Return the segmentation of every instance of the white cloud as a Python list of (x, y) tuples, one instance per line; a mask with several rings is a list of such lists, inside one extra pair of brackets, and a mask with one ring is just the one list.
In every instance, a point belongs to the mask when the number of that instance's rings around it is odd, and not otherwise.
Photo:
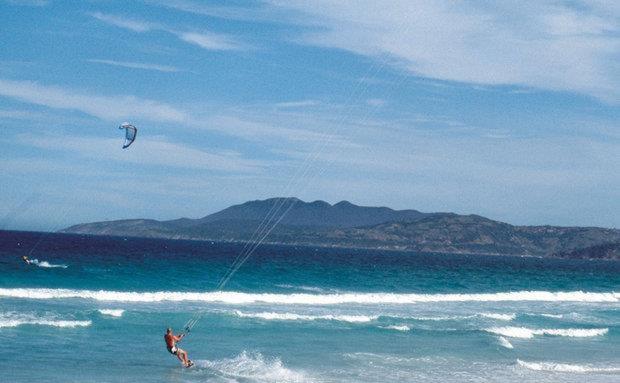
[(130, 62), (119, 61), (100, 59), (89, 59), (88, 62), (104, 64), (108, 65), (117, 66), (135, 69), (140, 69), (157, 71), (164, 72), (179, 72), (180, 70), (173, 66), (162, 65), (146, 63)]
[(49, 2), (48, 0), (4, 0), (8, 3), (12, 5), (23, 6), (28, 6), (41, 7), (46, 6), (50, 3)]
[(275, 106), (279, 108), (299, 108), (315, 106), (319, 104), (319, 102), (315, 100), (302, 100), (298, 101), (293, 101), (276, 103)]
[(234, 152), (211, 152), (178, 143), (171, 142), (163, 138), (142, 137), (128, 150), (119, 150), (122, 139), (105, 139), (93, 137), (80, 137), (19, 135), (18, 139), (21, 144), (47, 150), (68, 151), (86, 158), (144, 165), (209, 170), (245, 172), (255, 172), (261, 170), (265, 163), (244, 158), (238, 153)]
[(219, 51), (228, 50), (236, 50), (247, 49), (248, 46), (239, 42), (230, 35), (211, 32), (183, 31), (158, 24), (145, 21), (131, 19), (121, 16), (106, 14), (99, 12), (89, 14), (94, 18), (111, 25), (141, 33), (155, 30), (164, 31), (174, 35), (182, 41), (195, 45), (207, 50), (215, 50)]
[(119, 16), (109, 14), (105, 14), (100, 12), (89, 13), (91, 16), (103, 22), (122, 28), (131, 30), (135, 32), (146, 32), (154, 29), (158, 29), (160, 27), (157, 25), (149, 22), (138, 20), (131, 19)]
[(366, 102), (369, 105), (374, 107), (378, 107), (382, 106), (386, 104), (386, 102), (384, 99), (376, 98), (370, 98), (372, 99), (367, 99)]
[[(204, 129), (252, 141), (269, 141), (279, 145), (284, 145), (291, 141), (310, 145), (319, 142), (344, 143), (344, 139), (335, 134), (327, 134), (317, 129), (314, 116), (291, 116), (286, 114), (264, 115), (256, 116), (244, 115), (235, 110), (211, 114), (191, 113), (168, 104), (126, 95), (105, 96), (88, 94), (78, 90), (45, 85), (29, 81), (19, 81), (0, 79), (0, 96), (8, 97), (24, 102), (62, 110), (75, 110), (108, 121), (118, 122), (122, 120), (136, 121), (141, 119), (151, 121), (178, 123), (185, 127), (196, 129)], [(36, 114), (29, 112), (19, 112), (8, 110), (0, 110), (0, 118), (33, 118)]]
[(122, 119), (134, 119), (139, 118), (154, 121), (181, 122), (187, 119), (187, 114), (169, 105), (160, 102), (127, 95), (109, 96), (99, 96), (89, 95), (73, 90), (59, 87), (42, 85), (29, 81), (17, 81), (0, 79), (0, 96), (7, 97), (30, 103), (53, 108), (76, 110), (109, 121), (116, 121)]
[(241, 44), (234, 41), (231, 37), (222, 34), (190, 32), (183, 32), (179, 33), (176, 33), (179, 38), (184, 41), (198, 46), (204, 49), (211, 50), (237, 50), (242, 48)]
[(620, 74), (617, 62), (620, 57), (619, 21), (620, 11), (601, 2), (580, 1), (574, 8), (570, 3), (548, 3), (533, 1), (501, 3), (432, 1), (368, 1), (362, 2), (274, 1), (270, 3), (297, 12), (322, 24), (323, 28), (314, 28), (302, 38), (303, 43), (339, 48), (360, 54), (390, 60), (412, 72), (424, 77), (469, 83), (495, 85), (509, 84), (544, 89), (582, 93), (612, 102), (620, 102)]

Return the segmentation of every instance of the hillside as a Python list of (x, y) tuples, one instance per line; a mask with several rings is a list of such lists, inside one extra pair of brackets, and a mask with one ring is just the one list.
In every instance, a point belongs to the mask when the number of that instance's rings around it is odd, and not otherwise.
[(554, 256), (563, 258), (600, 259), (620, 259), (620, 241), (615, 243), (606, 243), (598, 245), (581, 248), (570, 251), (561, 252), (554, 254)]
[[(345, 201), (332, 205), (324, 201), (306, 202), (296, 199), (274, 198), (262, 201), (250, 201), (198, 219), (185, 218), (168, 221), (147, 220), (143, 219), (88, 223), (69, 227), (61, 232), (86, 234), (225, 241), (249, 241), (265, 217), (272, 217), (279, 205), (283, 211), (290, 207), (289, 211), (264, 240), (269, 243), (297, 244), (321, 246), (409, 250), (431, 252), (549, 256), (559, 256), (570, 253), (573, 258), (580, 257), (589, 258), (588, 253), (577, 250), (613, 242), (620, 242), (620, 230), (590, 227), (516, 226), (475, 215), (461, 215), (450, 213), (424, 213), (414, 210), (395, 210), (384, 207), (368, 207), (358, 206)], [(619, 258), (616, 251), (611, 257)]]

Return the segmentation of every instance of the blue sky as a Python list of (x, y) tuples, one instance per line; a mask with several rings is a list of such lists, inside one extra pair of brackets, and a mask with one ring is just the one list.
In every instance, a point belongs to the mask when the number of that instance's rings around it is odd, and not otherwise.
[[(516, 224), (620, 226), (620, 7), (613, 2), (597, 1), (501, 2), (327, 1), (202, 2), (194, 1), (0, 1), (0, 195), (1, 228), (54, 230), (75, 223), (110, 219), (200, 217), (239, 202), (284, 195), (335, 203), (345, 199), (358, 204), (477, 214)], [(138, 137), (132, 148), (122, 151), (123, 135), (116, 127), (126, 120), (138, 126)]]

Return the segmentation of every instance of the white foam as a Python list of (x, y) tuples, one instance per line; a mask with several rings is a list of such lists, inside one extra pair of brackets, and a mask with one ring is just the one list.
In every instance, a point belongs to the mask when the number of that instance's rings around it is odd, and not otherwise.
[(17, 327), (23, 325), (36, 325), (63, 328), (88, 327), (93, 323), (89, 320), (85, 321), (71, 320), (62, 320), (52, 317), (40, 317), (30, 314), (4, 313), (0, 315), (0, 328), (8, 328)]
[(564, 317), (562, 314), (550, 314), (543, 313), (539, 314), (531, 314), (534, 315), (538, 315), (540, 316), (549, 318), (560, 319)]
[(106, 315), (116, 317), (121, 317), (123, 314), (125, 310), (121, 309), (101, 309), (97, 310), (103, 315)]
[(512, 314), (489, 313), (480, 313), (479, 315), (483, 317), (493, 319), (505, 321), (511, 321), (515, 319), (516, 315), (517, 314), (512, 313)]
[(40, 261), (37, 259), (33, 259), (28, 262), (31, 264), (33, 264), (39, 267), (46, 268), (66, 268), (69, 266), (62, 264), (50, 264), (49, 262), (45, 261)]
[(246, 313), (239, 311), (235, 311), (236, 315), (243, 318), (255, 318), (267, 320), (277, 320), (300, 321), (329, 320), (356, 323), (363, 323), (372, 321), (377, 319), (379, 316), (351, 315), (333, 315), (329, 314), (325, 315), (308, 315), (292, 313), (263, 312), (255, 313)]
[(498, 339), (501, 346), (506, 348), (509, 349), (513, 349), (514, 347), (507, 339), (502, 336), (498, 337)]
[(578, 328), (558, 329), (534, 329), (522, 327), (495, 327), (484, 330), (494, 334), (515, 338), (530, 339), (537, 335), (563, 336), (564, 337), (592, 337), (604, 335), (608, 332), (608, 328), (582, 329)]
[(409, 326), (405, 325), (390, 325), (388, 326), (380, 326), (381, 328), (386, 329), (399, 331), (403, 332), (407, 332), (411, 330), (411, 329)]
[(194, 363), (199, 367), (208, 368), (217, 371), (219, 375), (227, 378), (240, 379), (245, 381), (291, 383), (306, 382), (313, 381), (310, 377), (299, 371), (295, 371), (285, 367), (280, 359), (276, 358), (265, 358), (259, 353), (248, 353), (244, 351), (239, 355), (234, 358), (211, 361), (207, 360), (199, 360)]
[(329, 290), (324, 289), (324, 288), (311, 286), (297, 285), (283, 284), (279, 284), (275, 286), (278, 287), (289, 289), (300, 290), (314, 292), (325, 292)]
[(420, 321), (439, 321), (460, 320), (473, 318), (476, 316), (472, 315), (469, 315), (465, 316), (408, 316), (402, 317), (400, 318), (406, 319), (410, 319)]
[(542, 362), (527, 362), (517, 359), (517, 363), (522, 367), (532, 370), (537, 371), (560, 372), (585, 373), (600, 372), (605, 373), (616, 372), (620, 372), (620, 367), (596, 367), (589, 365), (564, 364), (560, 363)]
[(613, 292), (605, 293), (598, 293), (578, 291), (566, 292), (528, 291), (496, 293), (470, 294), (406, 294), (384, 293), (350, 293), (316, 294), (297, 293), (289, 294), (261, 293), (261, 294), (219, 291), (213, 292), (180, 292), (168, 291), (146, 292), (131, 292), (100, 290), (86, 290), (31, 288), (0, 288), (0, 297), (35, 299), (80, 298), (104, 301), (135, 302), (184, 301), (219, 302), (227, 304), (244, 304), (257, 303), (311, 305), (368, 304), (407, 304), (445, 302), (501, 302), (505, 301), (518, 302), (527, 301), (556, 302), (603, 302), (616, 303), (620, 301), (620, 293)]

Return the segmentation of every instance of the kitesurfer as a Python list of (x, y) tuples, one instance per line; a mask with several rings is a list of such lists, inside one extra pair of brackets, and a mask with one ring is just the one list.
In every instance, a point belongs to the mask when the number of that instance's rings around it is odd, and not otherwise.
[(23, 255), (22, 258), (27, 265), (28, 263), (28, 265), (32, 264), (32, 261), (27, 257), (29, 256)]
[(167, 328), (166, 333), (164, 337), (166, 344), (167, 350), (172, 354), (177, 356), (177, 357), (182, 363), (186, 367), (191, 367), (194, 363), (188, 359), (186, 351), (178, 348), (176, 344), (185, 336), (185, 334), (175, 335), (174, 334), (171, 328)]

